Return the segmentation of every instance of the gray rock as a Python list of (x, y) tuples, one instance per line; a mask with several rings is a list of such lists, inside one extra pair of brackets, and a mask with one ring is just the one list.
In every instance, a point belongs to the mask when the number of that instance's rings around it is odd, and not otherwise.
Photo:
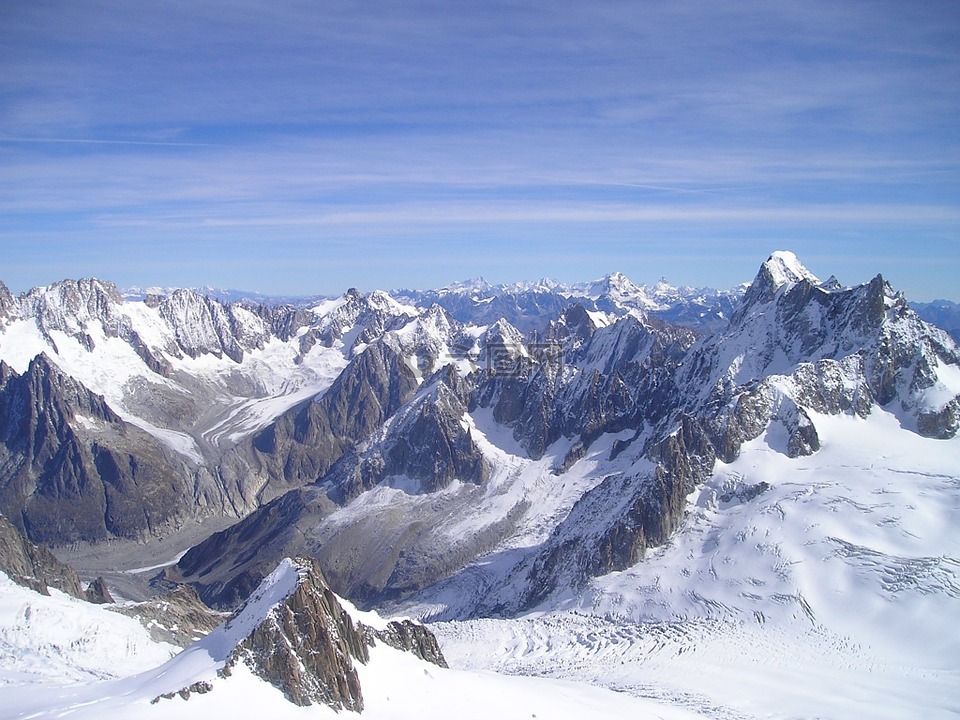
[(137, 619), (150, 633), (152, 639), (157, 642), (165, 642), (185, 648), (197, 641), (223, 623), (226, 617), (224, 613), (215, 611), (205, 605), (193, 589), (185, 585), (179, 585), (172, 590), (147, 601), (113, 607), (113, 611)]
[(88, 585), (84, 593), (85, 599), (94, 604), (113, 604), (115, 601), (110, 593), (105, 580), (102, 576), (99, 576)]
[(393, 648), (411, 653), (422, 660), (444, 668), (448, 667), (436, 637), (424, 625), (407, 620), (389, 622), (385, 629), (366, 628), (376, 639)]
[(79, 599), (87, 599), (79, 577), (73, 569), (58, 560), (47, 548), (30, 542), (4, 515), (0, 515), (0, 568), (12, 581), (45, 595), (49, 595), (49, 588), (52, 587)]
[(253, 672), (282, 691), (288, 700), (300, 706), (323, 704), (338, 710), (346, 709), (361, 713), (363, 709), (363, 698), (354, 660), (365, 663), (369, 660), (369, 650), (365, 633), (355, 625), (323, 578), (321, 571), (314, 561), (300, 557), (296, 561), (302, 568), (301, 580), (296, 590), (238, 645), (228, 664), (244, 661)]

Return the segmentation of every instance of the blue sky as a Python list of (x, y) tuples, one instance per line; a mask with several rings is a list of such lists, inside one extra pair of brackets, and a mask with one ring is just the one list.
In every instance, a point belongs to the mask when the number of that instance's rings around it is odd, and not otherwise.
[(363, 289), (436, 286), (479, 275), (493, 282), (549, 277), (574, 282), (621, 270), (635, 281), (727, 287), (750, 278), (771, 250), (792, 248), (814, 273), (857, 284), (880, 272), (912, 299), (960, 298), (960, 2), (941, 2), (709, 2), (531, 1), (474, 2), (219, 1), (3, 2), (0, 14), (0, 278), (15, 292), (66, 277), (97, 276), (127, 285), (214, 285), (288, 294), (337, 293), (352, 285)]

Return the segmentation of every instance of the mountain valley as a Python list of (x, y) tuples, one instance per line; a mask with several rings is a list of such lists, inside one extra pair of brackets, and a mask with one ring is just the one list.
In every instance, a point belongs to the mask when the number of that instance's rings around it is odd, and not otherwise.
[[(815, 276), (791, 252), (779, 251), (762, 263), (753, 281), (728, 291), (636, 285), (620, 274), (572, 287), (551, 281), (496, 287), (479, 280), (430, 291), (346, 292), (342, 297), (283, 301), (183, 290), (122, 292), (103, 280), (66, 281), (15, 296), (0, 285), (0, 510), (21, 546), (46, 544), (87, 583), (101, 576), (114, 604), (136, 615), (170, 591), (191, 593), (180, 618), (195, 617), (201, 599), (215, 619), (253, 613), (241, 634), (199, 625), (196, 633), (151, 638), (135, 620), (51, 591), (43, 598), (3, 577), (0, 696), (19, 718), (69, 710), (77, 717), (132, 717), (154, 698), (194, 690), (149, 706), (151, 714), (225, 712), (234, 686), (271, 709), (297, 698), (378, 717), (432, 716), (417, 691), (446, 701), (504, 694), (507, 716), (622, 716), (639, 712), (666, 717), (954, 717), (960, 713), (960, 642), (945, 630), (960, 616), (960, 352), (952, 335), (922, 317), (949, 307), (915, 308), (881, 277), (853, 288)], [(319, 637), (314, 615), (377, 627), (353, 640), (345, 625), (331, 633), (348, 644), (322, 656), (337, 680), (299, 676), (314, 660), (275, 658), (245, 642), (254, 628), (274, 617), (262, 648)], [(128, 640), (131, 673), (94, 670), (61, 651), (103, 621)], [(39, 640), (25, 608), (75, 618)], [(418, 621), (388, 631), (375, 614)], [(56, 686), (57, 701), (29, 697), (36, 686)], [(480, 717), (495, 711), (489, 698), (469, 711)], [(391, 667), (411, 685), (391, 684)]]

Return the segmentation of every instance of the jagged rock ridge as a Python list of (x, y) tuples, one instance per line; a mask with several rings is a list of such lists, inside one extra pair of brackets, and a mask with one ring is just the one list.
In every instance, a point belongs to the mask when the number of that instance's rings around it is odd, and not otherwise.
[[(493, 291), (483, 284), (436, 293), (432, 306), (415, 308), (383, 294), (353, 292), (310, 308), (227, 305), (183, 291), (128, 307), (95, 281), (34, 292), (34, 301), (1, 297), (7, 326), (25, 333), (25, 317), (46, 327), (52, 374), (67, 357), (52, 348), (72, 341), (94, 356), (135, 330), (162, 370), (130, 379), (121, 393), (62, 388), (77, 404), (101, 402), (116, 416), (88, 427), (85, 413), (59, 412), (71, 432), (110, 448), (104, 438), (121, 435), (132, 407), (147, 409), (167, 469), (171, 452), (190, 479), (168, 501), (175, 512), (232, 514), (245, 519), (187, 553), (170, 576), (193, 584), (208, 602), (232, 608), (284, 557), (301, 553), (319, 557), (335, 590), (365, 604), (408, 601), (447, 581), (479, 584), (466, 613), (517, 611), (598, 574), (627, 567), (669, 536), (683, 520), (685, 498), (718, 461), (734, 459), (743, 443), (766, 433), (783, 434), (782, 452), (794, 456), (817, 452), (822, 443), (817, 414), (891, 412), (910, 430), (942, 439), (957, 434), (957, 349), (946, 334), (923, 323), (882, 278), (852, 289), (832, 279), (823, 284), (790, 253), (774, 253), (719, 323), (680, 327), (653, 316), (659, 306), (625, 278), (616, 275), (574, 290), (549, 285)], [(77, 515), (90, 525), (79, 529), (60, 523), (37, 530), (21, 512), (31, 493), (21, 492), (8, 501), (26, 530), (54, 541), (94, 532), (93, 538), (168, 532), (181, 516), (110, 525), (98, 506)], [(515, 299), (517, 324), (485, 315), (498, 296)], [(46, 456), (66, 456), (61, 447), (84, 449), (63, 431)], [(23, 462), (25, 443), (15, 445), (10, 467)], [(517, 299), (529, 291), (545, 296), (529, 306)], [(192, 444), (175, 450), (166, 431)], [(202, 379), (194, 360), (216, 369)], [(43, 314), (44, 302), (64, 312)]]
[[(446, 663), (435, 637), (424, 626), (408, 621), (383, 623), (377, 628), (356, 622), (327, 584), (316, 561), (306, 558), (282, 560), (239, 608), (218, 628), (173, 659), (160, 671), (174, 673), (181, 660), (191, 664), (193, 655), (207, 654), (219, 678), (229, 678), (238, 664), (242, 663), (260, 678), (278, 688), (290, 702), (302, 706), (322, 704), (338, 710), (363, 711), (363, 698), (356, 663), (367, 664), (370, 660), (370, 650), (379, 642), (410, 652), (423, 660), (445, 667)], [(194, 691), (207, 692), (215, 689), (209, 680), (201, 678), (178, 692), (186, 698)], [(172, 697), (179, 691), (174, 690), (163, 697)]]
[[(238, 577), (251, 584), (279, 553), (306, 552), (320, 557), (338, 591), (367, 603), (404, 600), (462, 576), (492, 589), (471, 599), (466, 614), (515, 611), (538, 604), (553, 593), (638, 562), (648, 548), (664, 543), (683, 520), (686, 496), (707, 478), (717, 460), (733, 461), (743, 444), (776, 426), (786, 435), (782, 452), (794, 456), (816, 452), (820, 446), (816, 414), (868, 414), (878, 407), (897, 414), (906, 428), (934, 437), (952, 437), (957, 429), (957, 389), (948, 370), (960, 364), (957, 348), (946, 334), (923, 323), (881, 277), (857, 288), (843, 288), (834, 278), (823, 284), (790, 253), (776, 253), (765, 263), (724, 331), (703, 336), (634, 313), (615, 321), (575, 304), (539, 333), (526, 337), (503, 321), (486, 330), (490, 345), (466, 347), (463, 325), (439, 321), (412, 347), (423, 350), (417, 369), (434, 370), (433, 375), (413, 372), (411, 384), (381, 427), (356, 444), (310, 486), (278, 500), (186, 554), (178, 570), (212, 602), (230, 603), (229, 586)], [(594, 477), (528, 549), (517, 555), (506, 577), (487, 577), (491, 563), (473, 563), (534, 521), (535, 492), (518, 492), (524, 470), (547, 458), (558, 487), (589, 461)], [(490, 517), (468, 540), (451, 541), (442, 523), (505, 494), (516, 498), (510, 510)], [(489, 432), (512, 435), (512, 477), (490, 461), (500, 449), (489, 447)], [(389, 369), (379, 363), (374, 383), (365, 372), (356, 383), (392, 387), (412, 366), (398, 362)], [(412, 336), (389, 332), (362, 352), (378, 357)], [(463, 347), (436, 373), (441, 347)], [(607, 451), (594, 449), (601, 438), (613, 438)], [(496, 354), (493, 362), (482, 362), (483, 353)], [(494, 426), (475, 427), (482, 416)]]

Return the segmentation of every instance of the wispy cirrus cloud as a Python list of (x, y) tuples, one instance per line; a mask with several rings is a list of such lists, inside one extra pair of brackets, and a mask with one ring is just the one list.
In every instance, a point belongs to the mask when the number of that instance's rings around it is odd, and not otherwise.
[[(728, 247), (747, 235), (760, 255), (777, 236), (818, 253), (827, 241), (841, 247), (869, 248), (866, 236), (876, 237), (878, 258), (924, 239), (931, 252), (949, 253), (960, 233), (957, 215), (960, 193), (960, 7), (949, 1), (900, 5), (874, 1), (777, 3), (743, 0), (711, 5), (691, 1), (627, 3), (618, 0), (496, 3), (295, 1), (72, 3), (11, 5), (0, 28), (0, 241), (52, 255), (81, 241), (86, 249), (76, 261), (124, 257), (122, 242), (176, 241), (183, 263), (216, 271), (228, 241), (250, 253), (250, 263), (231, 259), (231, 267), (257, 266), (256, 243), (270, 241), (293, 253), (312, 237), (331, 263), (348, 262), (341, 242), (377, 244), (383, 253), (366, 257), (369, 273), (385, 278), (423, 243), (486, 236), (500, 259), (522, 251), (531, 259), (555, 252), (560, 237), (579, 237), (599, 257), (601, 246), (615, 246), (626, 263), (634, 256), (625, 241), (653, 257), (656, 240), (703, 257), (705, 237)], [(454, 268), (464, 264), (452, 253), (433, 253)], [(459, 248), (465, 258), (492, 257)], [(222, 284), (243, 285), (243, 275)], [(569, 246), (557, 258), (575, 256)]]

